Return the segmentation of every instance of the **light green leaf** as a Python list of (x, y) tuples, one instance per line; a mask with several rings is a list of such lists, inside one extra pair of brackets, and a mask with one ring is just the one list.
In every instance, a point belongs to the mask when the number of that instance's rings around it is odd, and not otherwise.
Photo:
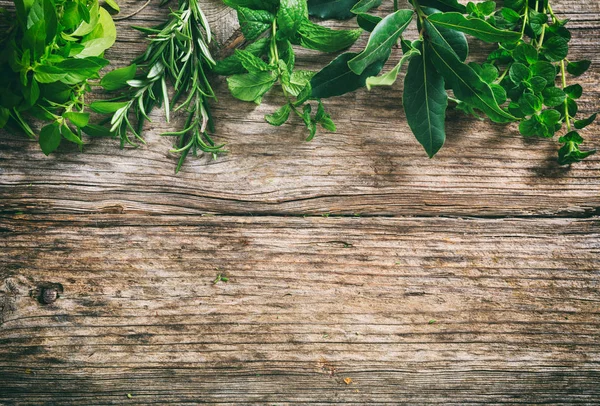
[(137, 69), (136, 63), (122, 68), (116, 69), (106, 74), (101, 80), (100, 85), (105, 89), (110, 91), (119, 89), (125, 86), (129, 80), (132, 80), (135, 76)]
[(420, 55), (420, 50), (412, 48), (406, 53), (405, 53), (395, 67), (391, 70), (382, 75), (378, 76), (371, 76), (366, 79), (366, 86), (369, 91), (374, 86), (390, 86), (394, 84), (397, 79), (398, 74), (400, 70), (404, 63), (410, 59), (415, 56)]
[(117, 12), (117, 13), (120, 12), (120, 8), (119, 6), (115, 0), (105, 0), (106, 4), (111, 8)]
[(70, 35), (75, 36), (83, 36), (93, 31), (100, 17), (99, 10), (100, 8), (97, 0), (93, 0), (91, 7), (87, 8), (89, 11), (90, 19), (89, 23), (85, 22), (85, 21), (81, 23), (79, 27)]
[(122, 108), (126, 107), (130, 103), (126, 102), (119, 102), (99, 101), (95, 101), (90, 104), (90, 109), (98, 113), (105, 114), (110, 114), (115, 112)]
[(237, 8), (238, 20), (240, 24), (240, 28), (246, 39), (251, 41), (259, 37), (264, 32), (270, 28), (275, 18), (273, 14), (264, 10), (255, 10), (243, 7)]
[(241, 74), (237, 74), (227, 78), (228, 86), (233, 96), (244, 101), (253, 101), (259, 104), (263, 95), (271, 89), (278, 77), (271, 72), (254, 72), (256, 73)]
[(274, 69), (264, 61), (250, 52), (242, 50), (236, 50), (235, 53), (245, 70), (251, 73), (256, 72), (266, 72)]
[(302, 21), (308, 19), (308, 13), (306, 0), (280, 0), (280, 6), (276, 16), (278, 29), (277, 36), (278, 39), (294, 39)]
[(68, 120), (76, 126), (80, 128), (84, 127), (88, 124), (90, 115), (89, 113), (79, 112), (67, 112), (63, 114), (63, 117), (67, 118)]
[(270, 124), (276, 126), (280, 126), (284, 124), (288, 119), (291, 111), (291, 107), (289, 102), (278, 109), (272, 114), (268, 115), (265, 115), (265, 120)]
[(82, 43), (85, 48), (74, 57), (78, 58), (84, 58), (92, 56), (100, 56), (103, 52), (114, 44), (116, 40), (116, 28), (113, 20), (109, 13), (103, 8), (99, 8), (99, 21), (96, 23), (102, 27), (102, 35), (101, 37), (88, 40)]

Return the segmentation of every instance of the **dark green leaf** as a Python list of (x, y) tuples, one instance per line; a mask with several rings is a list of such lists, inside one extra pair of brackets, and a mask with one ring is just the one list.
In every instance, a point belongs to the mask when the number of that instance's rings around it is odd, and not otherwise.
[(82, 128), (82, 131), (88, 135), (94, 137), (99, 137), (114, 136), (114, 134), (110, 132), (111, 131), (107, 128), (103, 126), (92, 124), (88, 124), (88, 125)]
[(543, 90), (542, 94), (544, 101), (544, 105), (551, 107), (555, 107), (563, 103), (564, 103), (566, 96), (563, 90), (559, 88), (555, 87), (548, 87)]
[(382, 19), (381, 17), (376, 16), (368, 14), (361, 14), (357, 15), (357, 23), (359, 27), (366, 31), (371, 32), (374, 30), (377, 25)]
[(575, 76), (579, 76), (586, 72), (589, 68), (591, 64), (591, 61), (587, 60), (580, 60), (582, 61), (570, 62), (569, 62), (567, 66), (567, 70), (571, 75)]
[(544, 24), (546, 24), (548, 19), (546, 13), (540, 13), (530, 8), (529, 15), (529, 26), (533, 32), (535, 36), (540, 36), (543, 29)]
[(512, 82), (518, 85), (522, 82), (529, 79), (530, 71), (526, 66), (522, 64), (517, 62), (512, 64), (509, 71), (509, 76)]
[(274, 13), (279, 5), (279, 0), (223, 0), (223, 3), (229, 7), (233, 8), (237, 10), (241, 7), (249, 8), (255, 10), (266, 10)]
[(352, 71), (358, 75), (362, 74), (368, 66), (378, 62), (385, 62), (389, 57), (392, 48), (396, 43), (399, 37), (412, 20), (413, 10), (399, 10), (387, 16), (377, 25), (371, 34), (364, 50), (347, 63)]
[[(217, 62), (213, 70), (217, 74), (227, 76), (238, 73), (244, 73), (245, 69), (242, 64), (237, 54), (235, 54)], [(249, 52), (258, 57), (266, 53), (270, 43), (270, 38), (262, 38), (247, 46), (243, 51)]]
[(567, 57), (568, 51), (568, 42), (563, 38), (558, 36), (554, 36), (545, 41), (542, 48), (542, 53), (549, 61), (553, 62), (557, 62), (562, 60)]
[(527, 0), (505, 0), (504, 2), (504, 6), (518, 12), (522, 11), (522, 10), (525, 6)]
[(361, 75), (355, 74), (348, 66), (348, 61), (354, 58), (358, 54), (349, 52), (342, 54), (333, 60), (330, 64), (326, 66), (311, 79), (312, 93), (311, 97), (319, 99), (342, 95), (348, 93), (365, 86), (366, 79), (371, 76), (376, 76), (381, 70), (385, 61), (379, 61), (372, 64), (365, 69)]
[(442, 46), (448, 47), (453, 50), (460, 60), (464, 62), (466, 60), (469, 51), (467, 39), (463, 33), (455, 30), (435, 26), (427, 20), (425, 20), (424, 25), (430, 41), (440, 44)]
[(110, 91), (119, 89), (127, 85), (127, 81), (132, 80), (135, 76), (137, 69), (136, 63), (122, 68), (116, 69), (108, 73), (102, 78), (100, 83), (103, 88)]
[(556, 70), (555, 66), (548, 62), (544, 61), (539, 61), (531, 65), (530, 69), (533, 76), (538, 76), (542, 77), (550, 84), (554, 84), (556, 75)]
[(516, 61), (525, 64), (530, 65), (538, 61), (538, 53), (535, 47), (531, 46), (532, 45), (526, 43), (522, 43), (515, 48), (512, 53), (513, 56)]
[(473, 69), (459, 60), (453, 50), (438, 43), (427, 41), (426, 46), (430, 59), (438, 72), (442, 75), (458, 99), (486, 113), (491, 120), (497, 122), (507, 122), (514, 121), (515, 117), (500, 108), (489, 85), (479, 78)]
[(563, 89), (565, 94), (569, 96), (570, 98), (574, 99), (578, 99), (582, 96), (583, 90), (582, 86), (578, 84), (574, 84), (566, 87)]
[(467, 18), (461, 14), (456, 12), (449, 12), (447, 13), (434, 13), (427, 17), (427, 18), (433, 25), (462, 32), (473, 36), (484, 41), (493, 43), (496, 42), (513, 42), (520, 39), (520, 33), (506, 30), (500, 30), (492, 26), (485, 21), (477, 18)]
[(23, 45), (24, 49), (29, 50), (32, 56), (32, 61), (38, 61), (44, 53), (45, 47), (46, 34), (44, 21), (40, 20), (34, 24), (29, 28), (25, 32), (23, 39)]
[(352, 13), (357, 14), (361, 14), (366, 13), (372, 9), (380, 6), (382, 2), (382, 0), (360, 0), (351, 10)]
[(41, 148), (45, 155), (48, 155), (57, 149), (60, 144), (61, 140), (61, 135), (58, 123), (53, 123), (45, 126), (40, 130), (39, 139), (39, 143)]
[(596, 150), (585, 151), (585, 152), (580, 151), (579, 146), (583, 141), (583, 139), (576, 131), (572, 131), (564, 136), (559, 138), (559, 142), (566, 144), (560, 148), (559, 153), (559, 164), (564, 165), (573, 163), (578, 162), (595, 153)]
[(362, 29), (348, 30), (335, 30), (324, 27), (307, 20), (303, 20), (299, 28), (298, 32), (300, 39), (300, 45), (306, 48), (317, 50), (324, 52), (336, 52), (347, 48), (353, 44), (362, 33)]
[(354, 15), (351, 10), (358, 0), (308, 0), (308, 11), (310, 15), (323, 19), (332, 19), (345, 20), (353, 17)]
[(532, 94), (528, 93), (524, 93), (518, 101), (519, 106), (521, 110), (525, 115), (529, 115), (534, 114), (542, 110), (542, 101), (536, 96)]
[(561, 116), (559, 112), (553, 109), (549, 109), (542, 111), (542, 112), (539, 117), (541, 122), (547, 126), (552, 127), (558, 123), (560, 122)]
[(529, 83), (531, 89), (534, 93), (538, 93), (542, 91), (547, 85), (547, 80), (540, 76), (535, 76), (530, 79), (528, 83)]
[(445, 114), (447, 106), (447, 96), (444, 86), (444, 80), (435, 70), (429, 58), (427, 47), (421, 44), (419, 50), (422, 54), (412, 58), (409, 64), (404, 83), (403, 103), (407, 121), (414, 135), (424, 148), (430, 158), (434, 156), (443, 145), (445, 140)]
[(456, 11), (462, 13), (466, 13), (466, 6), (462, 5), (456, 0), (419, 0), (418, 2), (421, 6), (430, 7), (441, 11), (446, 12)]
[(574, 122), (574, 127), (577, 129), (582, 129), (594, 122), (597, 116), (597, 113), (593, 114), (587, 118), (582, 120), (578, 120)]

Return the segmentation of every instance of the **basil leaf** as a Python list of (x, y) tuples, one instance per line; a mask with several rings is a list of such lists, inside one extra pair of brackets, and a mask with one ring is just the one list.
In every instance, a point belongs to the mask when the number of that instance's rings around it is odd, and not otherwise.
[(259, 105), (263, 95), (268, 92), (277, 80), (277, 76), (270, 72), (254, 72), (256, 73), (238, 74), (228, 77), (227, 80), (228, 86), (233, 96), (244, 101), (253, 101)]
[(40, 130), (39, 139), (39, 144), (44, 154), (48, 155), (57, 149), (60, 144), (62, 136), (60, 132), (59, 125), (55, 122), (56, 123), (49, 124), (45, 126)]
[(102, 35), (94, 35), (81, 42), (84, 47), (85, 48), (74, 57), (79, 58), (83, 58), (96, 56), (100, 56), (103, 52), (114, 44), (116, 40), (116, 28), (111, 16), (104, 8), (99, 8), (99, 16), (96, 27), (100, 29), (92, 31), (94, 33), (98, 32)]
[(428, 55), (429, 51), (422, 42), (419, 46), (420, 55), (412, 58), (409, 64), (404, 83), (403, 103), (408, 124), (416, 138), (424, 148), (430, 158), (434, 156), (444, 144), (445, 138), (445, 115), (448, 99), (445, 89), (444, 79), (437, 73)]
[(127, 106), (129, 102), (119, 102), (99, 101), (95, 101), (90, 104), (90, 108), (94, 111), (98, 113), (105, 114), (110, 114), (115, 112)]
[(253, 40), (259, 37), (264, 32), (270, 28), (275, 18), (273, 14), (264, 10), (255, 10), (244, 7), (239, 7), (237, 10), (238, 19), (242, 33), (247, 40)]
[(117, 12), (117, 13), (120, 12), (120, 8), (119, 6), (115, 0), (105, 0), (106, 4), (111, 8)]
[(345, 20), (354, 17), (354, 15), (351, 10), (358, 0), (308, 0), (308, 9), (309, 15), (324, 19), (332, 19)]
[(116, 69), (106, 74), (101, 80), (100, 85), (106, 90), (110, 91), (119, 89), (127, 85), (127, 81), (132, 80), (135, 76), (137, 69), (137, 64), (133, 64), (122, 68)]
[(434, 25), (462, 32), (473, 36), (484, 41), (492, 43), (495, 42), (514, 42), (520, 40), (520, 33), (512, 31), (498, 29), (492, 26), (484, 20), (477, 18), (467, 18), (461, 14), (456, 12), (450, 12), (446, 13), (434, 13), (426, 18)]
[(412, 20), (413, 10), (399, 10), (387, 16), (381, 21), (377, 25), (371, 34), (364, 50), (347, 63), (352, 71), (358, 75), (362, 74), (369, 65), (378, 62), (385, 62), (389, 57), (393, 46), (397, 41), (399, 37)]
[(312, 89), (311, 97), (316, 99), (325, 98), (342, 95), (353, 91), (364, 86), (368, 77), (377, 75), (381, 70), (385, 61), (377, 61), (370, 65), (359, 75), (355, 74), (348, 66), (348, 62), (358, 54), (352, 52), (348, 52), (340, 55), (336, 58), (313, 77), (310, 82)]
[(65, 125), (61, 126), (60, 128), (60, 132), (63, 138), (78, 145), (83, 145), (83, 141), (65, 124)]
[(447, 83), (454, 92), (457, 98), (486, 113), (492, 121), (503, 123), (507, 122), (514, 121), (516, 118), (499, 107), (492, 91), (488, 84), (481, 80), (477, 74), (467, 65), (460, 61), (452, 49), (446, 47), (434, 42), (426, 41), (426, 48), (430, 56), (430, 59), (438, 72), (442, 75)]
[(303, 20), (300, 25), (298, 32), (300, 39), (300, 45), (306, 48), (317, 50), (324, 52), (337, 52), (350, 46), (355, 42), (362, 33), (362, 29), (346, 30), (335, 30), (315, 24), (308, 20)]
[(68, 120), (76, 126), (80, 128), (84, 127), (88, 124), (90, 115), (89, 113), (75, 112), (67, 112), (63, 114), (63, 117), (67, 118)]

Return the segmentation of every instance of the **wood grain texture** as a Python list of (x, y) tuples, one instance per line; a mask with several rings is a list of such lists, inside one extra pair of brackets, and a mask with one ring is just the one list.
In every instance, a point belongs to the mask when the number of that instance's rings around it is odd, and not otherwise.
[[(493, 220), (152, 216), (57, 216), (0, 217), (0, 278), (5, 296), (13, 298), (0, 329), (0, 402), (11, 404), (140, 404), (159, 403), (291, 404), (452, 403), (597, 403), (600, 399), (600, 346), (600, 221), (596, 219)], [(40, 306), (28, 293), (47, 282), (63, 284), (64, 295), (52, 305)], [(228, 276), (229, 282), (212, 283), (218, 273)]]
[[(58, 153), (46, 158), (36, 144), (17, 134), (0, 134), (0, 211), (32, 213), (97, 213), (108, 212), (174, 214), (220, 213), (231, 214), (319, 214), (323, 213), (377, 215), (471, 215), (475, 212), (482, 216), (587, 216), (597, 214), (600, 207), (600, 156), (569, 167), (560, 167), (555, 163), (557, 143), (551, 140), (526, 140), (515, 129), (467, 118), (457, 111), (449, 113), (446, 146), (430, 161), (410, 132), (401, 108), (401, 81), (391, 89), (362, 90), (326, 103), (338, 125), (338, 133), (321, 133), (310, 143), (304, 142), (304, 127), (294, 120), (278, 129), (264, 123), (263, 115), (272, 112), (281, 101), (275, 96), (268, 96), (260, 107), (235, 100), (230, 96), (223, 80), (215, 77), (214, 82), (219, 102), (212, 108), (217, 124), (216, 139), (227, 143), (229, 153), (213, 161), (209, 157), (189, 158), (179, 176), (174, 174), (176, 157), (169, 153), (173, 139), (158, 136), (160, 132), (175, 127), (177, 122), (167, 125), (158, 111), (146, 132), (147, 146), (140, 149), (119, 150), (117, 141), (109, 139), (92, 140), (80, 154), (74, 146), (63, 146)], [(581, 105), (582, 114), (598, 110), (600, 67), (597, 40), (600, 36), (600, 3), (591, 1), (558, 0), (553, 7), (561, 17), (569, 18), (574, 37), (571, 47), (572, 59), (588, 58), (593, 60), (592, 70), (580, 79), (585, 90)], [(130, 20), (119, 22), (119, 43), (106, 55), (120, 67), (142, 51), (144, 43), (139, 33), (126, 27), (131, 24), (154, 26), (164, 17), (166, 11), (150, 6)], [(214, 0), (203, 3), (213, 27), (222, 42), (236, 29), (235, 16)], [(302, 50), (298, 58), (298, 66), (316, 69), (326, 64), (331, 56)], [(585, 132), (587, 147), (600, 147), (600, 126), (596, 123)], [(473, 59), (482, 58), (482, 44), (473, 42), (471, 48)], [(123, 14), (139, 7), (139, 2), (129, 1), (123, 3)], [(326, 22), (331, 27), (350, 26), (353, 22)], [(353, 48), (360, 49), (367, 39), (366, 33)], [(415, 28), (411, 27), (409, 35), (415, 35)], [(389, 11), (389, 4), (379, 12)]]

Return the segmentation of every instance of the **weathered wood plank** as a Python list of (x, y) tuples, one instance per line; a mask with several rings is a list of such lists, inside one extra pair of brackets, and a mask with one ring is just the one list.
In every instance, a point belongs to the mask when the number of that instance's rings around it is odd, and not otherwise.
[[(0, 329), (0, 404), (116, 404), (135, 403), (314, 404), (429, 403), (433, 404), (508, 403), (596, 404), (600, 402), (600, 294), (600, 223), (599, 219), (473, 220), (450, 219), (320, 218), (81, 215), (75, 216), (24, 216), (0, 217), (0, 309), (4, 317)], [(40, 305), (28, 292), (47, 282), (63, 284), (64, 294), (52, 305)], [(230, 282), (212, 283), (218, 273), (226, 274)]]
[[(435, 159), (429, 161), (408, 129), (401, 108), (401, 83), (388, 90), (362, 91), (326, 102), (340, 129), (334, 134), (321, 134), (309, 144), (303, 141), (304, 131), (296, 122), (275, 129), (263, 122), (263, 115), (273, 111), (281, 100), (268, 96), (261, 107), (237, 101), (230, 97), (223, 79), (215, 79), (215, 86), (220, 102), (213, 107), (217, 123), (217, 139), (228, 144), (229, 153), (212, 162), (208, 157), (189, 159), (180, 175), (173, 174), (176, 157), (168, 153), (172, 140), (158, 135), (168, 128), (158, 112), (145, 133), (149, 144), (139, 150), (118, 150), (116, 140), (92, 140), (82, 154), (67, 145), (47, 159), (36, 145), (17, 134), (2, 133), (0, 137), (0, 210), (7, 212), (46, 213), (90, 213), (115, 212), (178, 214), (216, 213), (318, 214), (327, 212), (396, 215), (449, 215), (520, 216), (536, 215), (587, 216), (598, 212), (600, 205), (600, 157), (595, 157), (569, 168), (558, 167), (555, 162), (556, 144), (549, 140), (525, 140), (513, 129), (465, 118), (459, 113), (450, 113), (447, 145)], [(597, 39), (600, 34), (600, 3), (591, 1), (555, 0), (555, 11), (570, 21), (575, 36), (571, 46), (573, 59), (586, 57), (594, 61), (593, 69), (580, 80), (587, 92), (581, 103), (583, 114), (598, 110), (600, 69)], [(126, 28), (128, 24), (154, 25), (164, 17), (166, 11), (150, 6), (132, 19), (119, 22), (119, 43), (108, 55), (118, 66), (123, 65), (144, 47), (139, 34)], [(235, 30), (234, 15), (214, 0), (204, 5), (219, 39), (223, 41)], [(301, 52), (297, 64), (316, 70), (330, 57), (312, 52)], [(600, 146), (599, 126), (595, 124), (586, 133), (588, 147)], [(123, 4), (124, 15), (140, 6), (139, 2), (129, 1)], [(481, 57), (481, 43), (472, 46), (473, 58)], [(326, 22), (333, 27), (347, 26), (353, 22)], [(355, 47), (359, 49), (366, 41), (365, 34)]]

